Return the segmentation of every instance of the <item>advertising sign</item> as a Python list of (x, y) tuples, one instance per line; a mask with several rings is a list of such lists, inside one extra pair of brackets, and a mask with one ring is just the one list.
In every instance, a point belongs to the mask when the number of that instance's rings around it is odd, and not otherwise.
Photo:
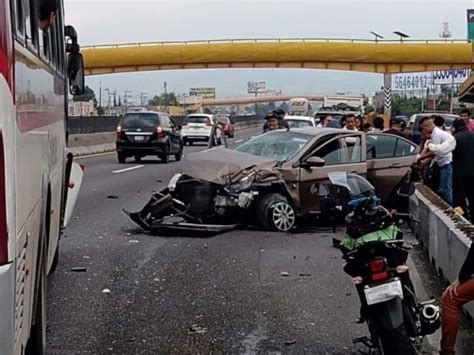
[(467, 12), (467, 19), (468, 25), (467, 23), (468, 31), (468, 39), (473, 40), (474, 42), (474, 9), (468, 9)]
[(433, 86), (433, 73), (429, 72), (419, 72), (417, 73), (404, 73), (396, 74), (392, 75), (392, 91), (396, 91), (417, 90), (426, 90)]
[(215, 99), (215, 88), (190, 88), (189, 91), (189, 96), (199, 96), (206, 99)]
[(248, 93), (254, 93), (265, 92), (266, 90), (266, 82), (262, 81), (260, 82), (248, 82)]
[(471, 71), (470, 69), (463, 69), (459, 70), (442, 70), (433, 72), (433, 79), (435, 85), (443, 85), (454, 84), (458, 85), (462, 83), (469, 78)]

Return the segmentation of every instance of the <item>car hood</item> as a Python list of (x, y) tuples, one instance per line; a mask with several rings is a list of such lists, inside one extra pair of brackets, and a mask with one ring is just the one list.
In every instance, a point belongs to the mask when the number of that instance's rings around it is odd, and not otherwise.
[(244, 177), (256, 172), (255, 181), (262, 181), (279, 179), (280, 175), (279, 171), (275, 169), (276, 162), (273, 160), (229, 149), (220, 147), (184, 155), (182, 163), (182, 172), (191, 177), (221, 185), (228, 185), (239, 181)]

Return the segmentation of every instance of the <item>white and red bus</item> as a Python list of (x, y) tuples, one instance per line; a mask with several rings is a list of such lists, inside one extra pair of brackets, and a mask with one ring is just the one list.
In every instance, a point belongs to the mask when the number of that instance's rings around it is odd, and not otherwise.
[(67, 195), (75, 200), (82, 175), (78, 174), (78, 180), (75, 185), (70, 179), (71, 174), (77, 175), (77, 166), (66, 149), (67, 88), (78, 94), (82, 93), (84, 84), (82, 56), (78, 52), (77, 37), (73, 28), (64, 26), (64, 12), (62, 0), (0, 0), (0, 354), (43, 354), (46, 350), (46, 275), (54, 269), (58, 259), (58, 243), (61, 232), (67, 221), (65, 210), (72, 208)]

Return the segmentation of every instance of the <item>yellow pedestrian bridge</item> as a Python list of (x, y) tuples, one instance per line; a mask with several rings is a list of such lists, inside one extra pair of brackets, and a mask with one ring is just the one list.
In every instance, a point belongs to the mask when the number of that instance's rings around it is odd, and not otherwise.
[(470, 41), (406, 41), (402, 42), (386, 41), (319, 39), (257, 39), (255, 40), (228, 40), (126, 44), (83, 47), (82, 52), (84, 56), (86, 75), (94, 75), (116, 73), (178, 69), (229, 68), (298, 68), (344, 70), (377, 73), (394, 73), (473, 68), (474, 46)]

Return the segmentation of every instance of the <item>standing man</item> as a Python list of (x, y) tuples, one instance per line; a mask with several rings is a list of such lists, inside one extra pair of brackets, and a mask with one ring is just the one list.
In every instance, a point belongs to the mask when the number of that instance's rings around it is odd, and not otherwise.
[(356, 124), (356, 118), (354, 114), (347, 114), (345, 117), (345, 124), (343, 128), (344, 130), (357, 131)]
[(373, 121), (373, 127), (372, 132), (376, 133), (380, 133), (383, 132), (384, 128), (384, 121), (383, 117), (379, 116), (377, 116)]
[(474, 242), (472, 242), (467, 256), (456, 280), (446, 289), (442, 296), (442, 324), (441, 355), (455, 354), (455, 345), (461, 317), (461, 309), (463, 305), (474, 300)]
[(319, 127), (327, 127), (328, 125), (332, 120), (332, 116), (330, 114), (326, 114), (321, 118), (320, 123), (316, 126)]
[(436, 127), (431, 117), (423, 117), (420, 121), (420, 128), (424, 136), (431, 138), (425, 145), (429, 148), (419, 157), (418, 162), (422, 163), (424, 160), (433, 158), (433, 164), (438, 164), (440, 175), (438, 192), (445, 202), (452, 206), (453, 202), (452, 183), (452, 152), (455, 147), (455, 140), (454, 142), (454, 146), (451, 146), (447, 149), (434, 149), (441, 146), (446, 147), (443, 143), (449, 143), (454, 140), (451, 134)]
[(266, 121), (263, 127), (263, 131), (264, 133), (268, 131), (275, 130), (280, 128), (279, 124), (279, 120), (277, 116), (272, 112), (266, 115), (265, 118)]
[(387, 131), (383, 132), (386, 133), (396, 135), (404, 138), (408, 138), (406, 134), (403, 132), (402, 131), (402, 126), (403, 120), (400, 118), (394, 117), (396, 118), (392, 118), (389, 123), (390, 127)]
[(466, 108), (467, 109), (463, 109), (460, 114), (460, 118), (464, 120), (465, 121), (467, 126), (470, 131), (474, 131), (474, 123), (471, 118), (471, 112), (470, 110)]
[(474, 157), (474, 133), (469, 131), (464, 119), (458, 119), (453, 122), (454, 136), (456, 143), (456, 147), (453, 153), (453, 207), (460, 207), (467, 213), (466, 202), (466, 198), (469, 205), (469, 219), (474, 224), (474, 165), (472, 161)]
[(279, 124), (280, 128), (288, 129), (290, 128), (287, 121), (284, 119), (286, 114), (284, 110), (282, 109), (277, 109), (272, 112), (279, 121)]

